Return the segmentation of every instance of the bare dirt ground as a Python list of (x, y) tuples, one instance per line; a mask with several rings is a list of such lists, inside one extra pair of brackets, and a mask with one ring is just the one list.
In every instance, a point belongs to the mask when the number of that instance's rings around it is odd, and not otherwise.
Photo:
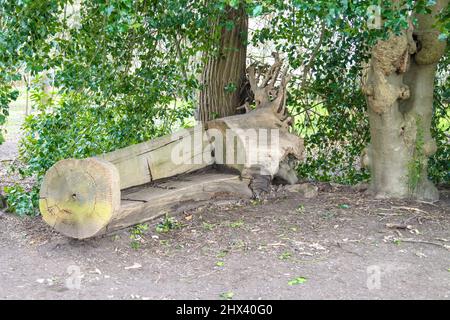
[[(280, 187), (274, 197), (262, 202), (214, 202), (176, 217), (183, 227), (164, 233), (155, 232), (157, 221), (149, 224), (149, 228), (132, 244), (129, 229), (98, 238), (81, 241), (66, 238), (52, 231), (40, 218), (22, 218), (0, 212), (0, 299), (219, 299), (223, 298), (244, 299), (450, 299), (450, 190), (442, 188), (440, 201), (433, 204), (410, 201), (375, 200), (354, 188), (319, 183), (319, 196), (307, 200)], [(12, 143), (0, 146), (0, 160), (13, 158), (17, 155), (16, 145)], [(6, 185), (7, 174), (4, 161), (0, 166), (0, 184)]]

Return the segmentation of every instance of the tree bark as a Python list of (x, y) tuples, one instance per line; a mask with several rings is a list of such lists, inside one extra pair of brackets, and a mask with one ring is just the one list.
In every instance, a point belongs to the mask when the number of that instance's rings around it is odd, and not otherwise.
[(366, 80), (363, 84), (363, 90), (367, 98), (371, 139), (370, 145), (366, 148), (362, 163), (371, 170), (371, 190), (377, 197), (412, 198), (427, 200), (437, 200), (439, 196), (437, 189), (427, 178), (428, 157), (436, 152), (436, 144), (430, 133), (433, 105), (434, 80), (437, 64), (445, 49), (445, 43), (438, 40), (439, 31), (433, 28), (437, 13), (448, 4), (448, 0), (440, 0), (432, 9), (432, 14), (416, 14), (418, 23), (415, 28), (411, 27), (400, 35), (392, 35), (388, 40), (381, 40), (374, 46)]
[[(212, 28), (221, 28), (221, 33), (218, 53), (209, 57), (205, 64), (201, 79), (202, 88), (199, 95), (199, 118), (203, 122), (236, 114), (236, 110), (243, 102), (241, 90), (245, 82), (246, 60), (248, 24), (248, 18), (244, 7), (236, 9), (229, 7), (225, 21), (218, 21)], [(232, 21), (234, 25), (230, 30), (222, 25), (226, 21)]]

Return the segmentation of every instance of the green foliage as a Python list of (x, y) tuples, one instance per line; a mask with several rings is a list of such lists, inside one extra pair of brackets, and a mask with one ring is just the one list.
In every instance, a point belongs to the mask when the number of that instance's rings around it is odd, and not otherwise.
[(340, 4), (336, 1), (306, 2), (302, 1), (290, 1), (286, 2), (270, 1), (266, 7), (266, 11), (283, 12), (274, 17), (269, 25), (255, 32), (253, 39), (254, 46), (263, 45), (267, 42), (274, 41), (277, 50), (285, 52), (294, 74), (287, 102), (292, 114), (296, 117), (295, 130), (305, 138), (306, 159), (298, 168), (299, 176), (309, 179), (345, 183), (355, 183), (368, 178), (369, 174), (359, 166), (359, 157), (369, 138), (365, 99), (360, 89), (361, 66), (368, 57), (368, 48), (382, 33), (376, 30), (368, 30), (366, 23), (366, 9), (370, 2)]
[(308, 280), (304, 277), (298, 277), (294, 279), (293, 279), (289, 281), (288, 280), (288, 285), (292, 286), (295, 285), (303, 284)]
[[(91, 112), (94, 117), (101, 113), (103, 118), (111, 117), (111, 109), (119, 109), (122, 127), (116, 129), (125, 135), (130, 131), (134, 131), (131, 139), (142, 140), (140, 136), (154, 136), (155, 128), (148, 133), (149, 124), (134, 128), (140, 122), (136, 118), (147, 118), (141, 122), (160, 122), (168, 129), (175, 118), (181, 119), (186, 113), (173, 112), (173, 102), (182, 99), (192, 106), (193, 91), (198, 87), (196, 77), (202, 62), (192, 58), (200, 51), (206, 51), (210, 46), (214, 37), (208, 29), (208, 18), (223, 12), (216, 6), (209, 7), (192, 0), (145, 1), (115, 0), (83, 0), (77, 14), (73, 1), (65, 0), (40, 0), (30, 1), (0, 0), (0, 114), (7, 115), (6, 107), (9, 101), (15, 98), (11, 92), (11, 81), (20, 79), (19, 74), (23, 71), (31, 72), (33, 76), (46, 72), (59, 93), (71, 97), (67, 103), (74, 104), (74, 100), (84, 100), (84, 114), (87, 108), (99, 107), (99, 111)], [(4, 117), (0, 116), (0, 127), (4, 122)], [(189, 107), (189, 116), (194, 111)], [(185, 110), (183, 102), (180, 108)]]
[[(369, 58), (371, 46), (380, 38), (386, 38), (390, 31), (396, 33), (408, 27), (407, 18), (412, 10), (428, 14), (435, 1), (421, 1), (405, 0), (397, 7), (392, 7), (392, 1), (302, 1), (298, 0), (282, 1), (258, 1), (265, 15), (272, 14), (269, 23), (254, 32), (252, 40), (253, 45), (263, 47), (269, 43), (274, 43), (277, 51), (285, 52), (294, 75), (287, 102), (292, 114), (296, 116), (295, 130), (305, 138), (306, 157), (304, 162), (299, 165), (298, 172), (301, 177), (308, 179), (352, 184), (369, 179), (370, 173), (360, 166), (360, 155), (370, 138), (365, 98), (361, 90), (361, 78), (363, 67)], [(448, 82), (444, 86), (441, 79), (441, 86), (437, 87), (435, 115), (433, 126), (433, 135), (438, 141), (439, 150), (430, 161), (429, 174), (434, 181), (449, 181), (448, 146), (448, 138), (445, 133), (449, 129), (441, 120), (449, 115), (445, 109), (448, 105)], [(383, 24), (381, 29), (369, 29), (367, 22), (369, 5), (380, 5)], [(447, 79), (448, 69), (448, 52), (440, 65), (439, 72), (442, 78)], [(442, 13), (439, 25), (444, 33), (448, 28), (448, 9)]]
[(16, 100), (19, 92), (12, 87), (12, 82), (17, 81), (21, 79), (20, 72), (25, 70), (28, 71), (39, 72), (47, 68), (46, 58), (49, 54), (51, 45), (48, 40), (48, 36), (58, 31), (57, 25), (58, 15), (61, 12), (58, 3), (63, 1), (50, 0), (30, 1), (0, 0), (0, 145), (4, 139), (2, 129), (5, 123), (5, 117), (8, 116), (8, 106), (9, 102)]
[(217, 259), (218, 258), (222, 259), (223, 258), (229, 253), (228, 250), (224, 250), (220, 251), (217, 255)]
[(147, 230), (148, 232), (149, 227), (148, 224), (139, 224), (130, 229), (130, 231), (131, 247), (136, 250), (139, 249), (144, 235)]
[[(20, 156), (26, 166), (20, 169), (21, 175), (40, 178), (56, 162), (64, 158), (84, 158), (147, 140), (168, 133), (177, 128), (189, 125), (185, 120), (193, 115), (192, 94), (198, 86), (195, 78), (202, 63), (191, 58), (201, 51), (207, 50), (215, 37), (207, 29), (207, 18), (224, 11), (216, 6), (206, 7), (196, 1), (180, 0), (157, 2), (118, 0), (88, 0), (82, 2), (79, 13), (74, 12), (74, 2), (69, 0), (46, 0), (26, 1), (0, 0), (0, 144), (3, 140), (1, 129), (8, 114), (8, 103), (18, 97), (18, 92), (13, 90), (12, 82), (20, 79), (21, 72), (30, 73), (35, 79), (31, 95), (34, 113), (25, 120), (20, 148)], [(28, 207), (31, 202), (25, 196), (16, 198), (11, 195), (13, 203), (19, 208)], [(49, 96), (42, 88), (45, 81), (52, 84), (58, 90)]]
[(287, 251), (285, 252), (283, 252), (279, 257), (280, 260), (288, 260), (292, 258), (292, 253)]
[[(392, 1), (366, 0), (357, 1), (337, 0), (306, 1), (296, 0), (216, 0), (210, 1), (184, 0), (148, 1), (136, 0), (82, 0), (78, 14), (72, 0), (0, 0), (0, 144), (3, 140), (2, 129), (8, 115), (8, 104), (19, 96), (12, 84), (25, 72), (35, 78), (31, 93), (34, 113), (25, 120), (19, 154), (26, 166), (19, 171), (23, 175), (36, 177), (38, 181), (49, 167), (62, 158), (84, 158), (147, 140), (189, 125), (196, 102), (195, 93), (200, 87), (197, 77), (207, 56), (217, 54), (221, 28), (211, 29), (211, 21), (218, 21), (222, 28), (234, 28), (234, 22), (227, 19), (227, 10), (244, 6), (248, 14), (264, 24), (252, 32), (251, 42), (256, 48), (274, 44), (277, 51), (284, 53), (294, 75), (287, 102), (289, 108), (296, 117), (295, 130), (305, 138), (306, 160), (297, 168), (300, 176), (307, 179), (353, 183), (369, 179), (369, 173), (359, 166), (359, 157), (369, 138), (365, 99), (360, 89), (362, 67), (367, 60), (370, 47), (381, 37), (386, 37), (390, 31), (397, 32), (407, 27), (407, 18), (411, 10), (428, 14), (434, 1), (404, 0), (399, 8), (392, 8)], [(450, 178), (448, 133), (450, 129), (448, 67), (448, 51), (440, 64), (436, 84), (432, 135), (437, 140), (438, 152), (429, 160), (429, 175), (435, 182), (448, 183)], [(35, 202), (33, 196), (17, 189), (9, 190), (10, 207), (22, 214)], [(369, 6), (381, 4), (383, 28), (370, 30), (367, 23)], [(438, 25), (442, 40), (448, 39), (449, 13), (448, 8), (441, 13)], [(49, 94), (42, 90), (43, 82), (51, 82), (55, 92)], [(230, 94), (238, 89), (231, 82), (223, 89)], [(170, 229), (171, 222), (162, 223), (161, 230)]]
[(220, 298), (223, 300), (232, 300), (234, 296), (234, 293), (230, 291), (226, 292), (220, 294)]
[(5, 125), (7, 117), (9, 116), (9, 108), (8, 106), (10, 102), (16, 100), (19, 94), (19, 92), (13, 89), (10, 83), (1, 78), (6, 76), (2, 72), (1, 63), (0, 65), (0, 145), (5, 141), (4, 134), (2, 127)]
[(216, 266), (221, 267), (222, 267), (226, 264), (222, 261), (217, 261), (216, 264)]
[(237, 221), (227, 223), (228, 226), (232, 228), (241, 228), (244, 224), (245, 223), (241, 220), (237, 220)]
[(450, 49), (447, 45), (447, 51), (438, 66), (438, 77), (436, 77), (436, 82), (434, 96), (434, 110), (431, 129), (432, 137), (435, 139), (437, 147), (437, 152), (429, 159), (428, 166), (428, 172), (431, 179), (436, 183), (450, 184), (450, 134), (450, 110), (449, 106), (450, 98), (450, 71), (449, 67), (450, 59)]
[(423, 154), (424, 140), (424, 133), (421, 124), (421, 120), (418, 116), (416, 120), (416, 125), (417, 129), (415, 141), (413, 158), (411, 160), (408, 164), (408, 187), (411, 194), (415, 191), (420, 180), (422, 176), (422, 172), (425, 164), (426, 159)]
[(182, 227), (182, 224), (179, 222), (173, 217), (170, 217), (167, 213), (164, 218), (156, 227), (156, 232), (161, 233), (166, 233), (172, 230), (178, 229)]
[(4, 190), (6, 197), (7, 201), (8, 212), (14, 213), (20, 216), (26, 216), (24, 215), (33, 216), (38, 215), (38, 210), (39, 192), (39, 188), (34, 187), (31, 191), (26, 191), (19, 185), (15, 185), (10, 187), (5, 187)]
[(443, 41), (448, 41), (450, 38), (450, 7), (448, 6), (445, 8), (439, 14), (439, 18), (437, 23), (436, 26), (440, 31), (439, 39)]
[(210, 223), (205, 222), (204, 221), (202, 225), (204, 229), (208, 231), (212, 231), (215, 227), (215, 225)]
[[(83, 158), (99, 154), (141, 142), (170, 132), (170, 129), (184, 124), (183, 120), (190, 112), (189, 106), (163, 110), (149, 108), (139, 113), (133, 113), (126, 104), (118, 104), (104, 107), (92, 104), (88, 98), (82, 95), (74, 93), (63, 94), (58, 100), (48, 99), (45, 105), (41, 104), (45, 94), (41, 91), (32, 91), (32, 98), (38, 112), (27, 117), (23, 126), (23, 135), (20, 147), (20, 154), (22, 159), (26, 164), (26, 175), (34, 174), (41, 176), (56, 162), (65, 158)], [(157, 123), (157, 118), (165, 118), (165, 122)]]

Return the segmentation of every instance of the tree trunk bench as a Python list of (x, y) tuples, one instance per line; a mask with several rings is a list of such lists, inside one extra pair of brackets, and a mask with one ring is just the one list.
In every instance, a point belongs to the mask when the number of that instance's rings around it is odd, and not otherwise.
[[(218, 119), (162, 137), (104, 154), (94, 158), (61, 160), (48, 170), (42, 182), (39, 205), (44, 221), (58, 231), (67, 236), (80, 239), (88, 238), (156, 218), (167, 213), (172, 213), (181, 205), (192, 204), (224, 195), (242, 198), (257, 196), (275, 176), (291, 184), (297, 182), (295, 163), (303, 157), (303, 139), (287, 131), (292, 122), (285, 107), (287, 78), (284, 71), (279, 81), (281, 62), (276, 55), (276, 61), (260, 82), (261, 75), (256, 76), (254, 67), (249, 67), (249, 78), (257, 108), (242, 114)], [(213, 165), (218, 165), (233, 169), (236, 173), (227, 173), (205, 170)]]

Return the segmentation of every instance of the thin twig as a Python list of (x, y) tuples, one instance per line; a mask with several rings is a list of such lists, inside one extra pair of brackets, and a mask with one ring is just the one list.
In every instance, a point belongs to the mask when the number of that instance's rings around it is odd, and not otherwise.
[(428, 216), (430, 213), (421, 209), (416, 208), (412, 207), (400, 206), (395, 206), (391, 208), (393, 209), (397, 209), (404, 210), (415, 211), (427, 214)]
[(432, 202), (424, 201), (420, 200), (416, 200), (416, 202), (417, 202), (430, 205), (437, 207), (439, 207), (439, 206)]
[(422, 240), (418, 240), (409, 238), (398, 238), (395, 240), (403, 242), (428, 244), (438, 246), (444, 248), (448, 250), (450, 250), (450, 246), (435, 242)]

